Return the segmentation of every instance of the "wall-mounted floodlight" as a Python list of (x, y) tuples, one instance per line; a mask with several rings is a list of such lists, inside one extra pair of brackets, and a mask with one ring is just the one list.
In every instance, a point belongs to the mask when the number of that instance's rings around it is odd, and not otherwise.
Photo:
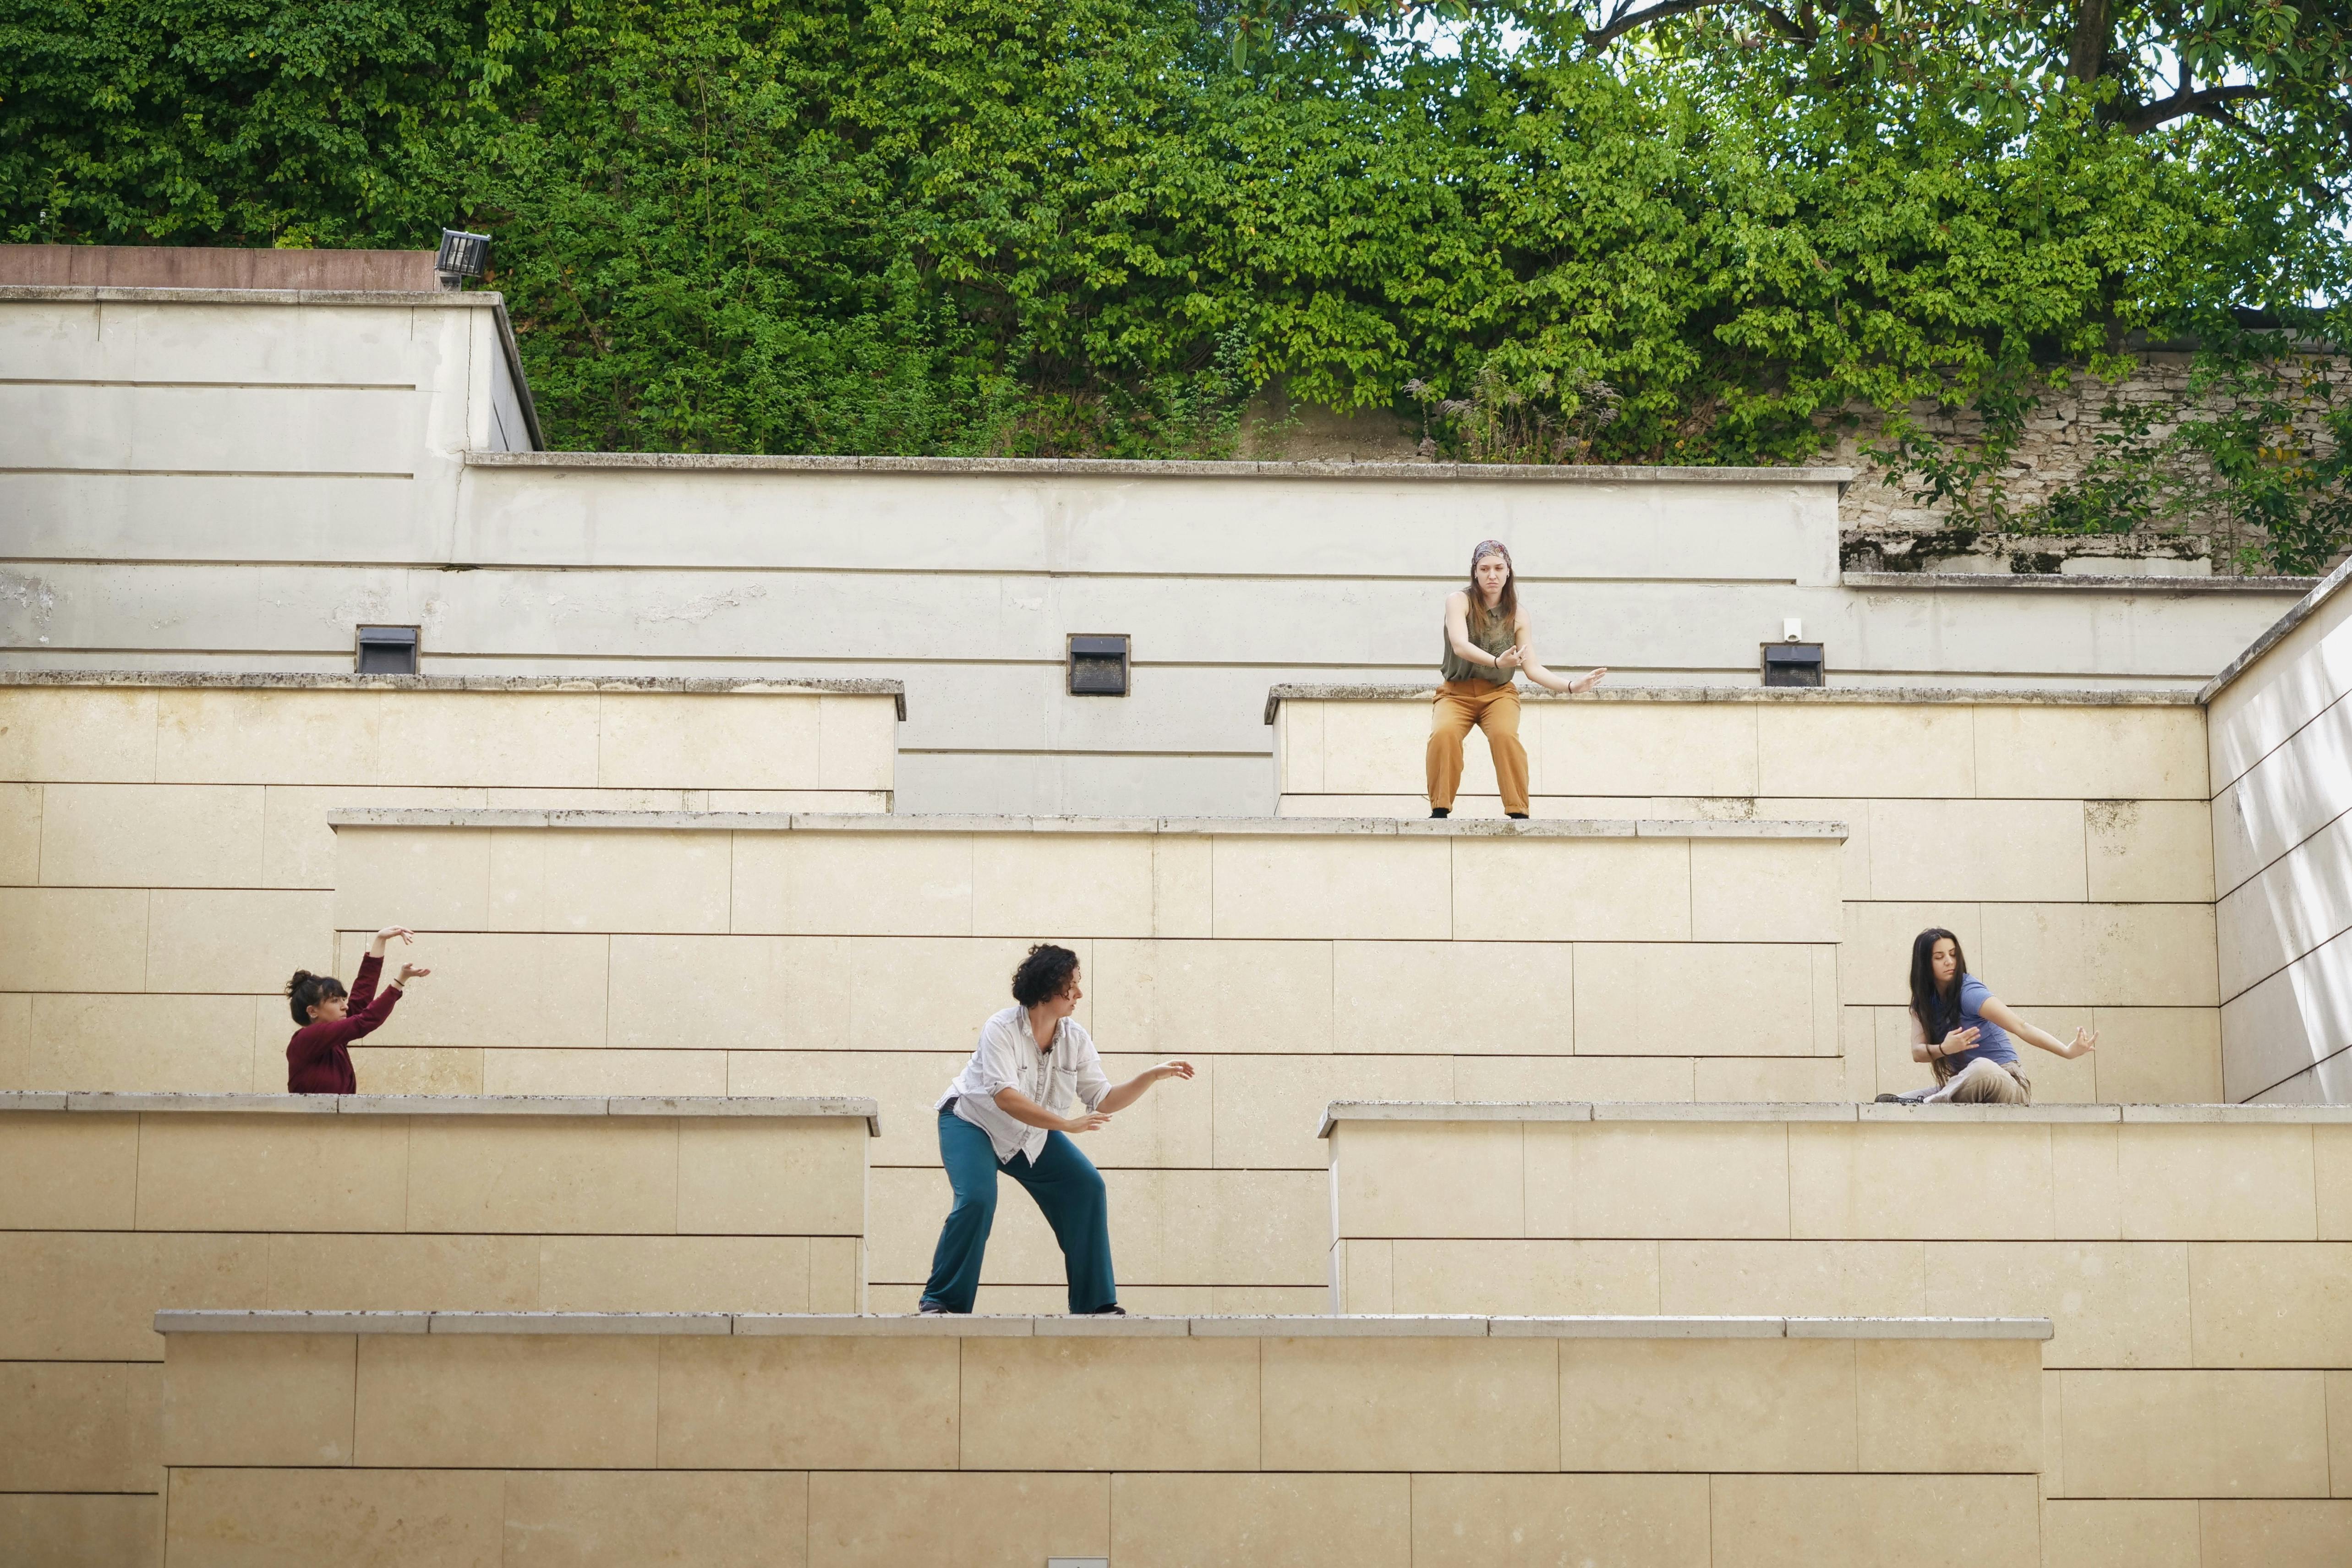
[(460, 289), (467, 279), (480, 279), (486, 271), (489, 236), (469, 232), (444, 229), (436, 258), (436, 272), (441, 287), (446, 290)]
[(1126, 696), (1129, 692), (1129, 637), (1124, 634), (1070, 634), (1067, 644), (1067, 691), (1074, 695)]
[(414, 674), (418, 673), (419, 627), (362, 625), (357, 630), (356, 672), (362, 674)]
[(1790, 642), (1762, 644), (1762, 685), (1768, 687), (1818, 687), (1824, 685), (1824, 656), (1822, 644)]

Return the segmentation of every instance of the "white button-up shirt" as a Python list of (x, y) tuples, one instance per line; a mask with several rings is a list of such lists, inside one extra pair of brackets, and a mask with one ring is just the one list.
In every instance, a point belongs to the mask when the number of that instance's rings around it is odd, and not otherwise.
[(1071, 1018), (1060, 1020), (1050, 1050), (1040, 1051), (1030, 1027), (1027, 1009), (1016, 1004), (992, 1016), (982, 1027), (974, 1053), (934, 1109), (949, 1110), (988, 1134), (999, 1164), (1026, 1153), (1033, 1165), (1044, 1149), (1048, 1130), (1020, 1123), (997, 1105), (994, 1096), (1004, 1088), (1013, 1088), (1052, 1113), (1064, 1115), (1074, 1095), (1092, 1111), (1111, 1088), (1089, 1034)]

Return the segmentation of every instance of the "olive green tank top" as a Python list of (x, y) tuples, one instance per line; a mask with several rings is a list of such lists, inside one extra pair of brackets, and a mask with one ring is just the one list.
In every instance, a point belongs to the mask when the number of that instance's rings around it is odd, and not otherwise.
[[(1513, 621), (1499, 617), (1489, 622), (1482, 608), (1474, 602), (1465, 615), (1465, 632), (1473, 644), (1490, 654), (1497, 657), (1515, 644), (1517, 629)], [(1446, 682), (1467, 680), (1506, 685), (1516, 678), (1516, 672), (1500, 669), (1491, 664), (1471, 663), (1455, 653), (1449, 639), (1442, 634), (1442, 675)]]

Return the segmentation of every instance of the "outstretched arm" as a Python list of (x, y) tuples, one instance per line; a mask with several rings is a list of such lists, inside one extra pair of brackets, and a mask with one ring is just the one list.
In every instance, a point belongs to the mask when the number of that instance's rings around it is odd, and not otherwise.
[(1055, 1114), (1017, 1089), (1008, 1087), (998, 1091), (993, 1099), (999, 1109), (1024, 1124), (1075, 1134), (1097, 1129), (1108, 1124), (1110, 1114), (1102, 1109), (1087, 1110), (1083, 1108), (1067, 1117)]
[(1108, 1113), (1120, 1110), (1139, 1100), (1153, 1082), (1171, 1077), (1190, 1080), (1194, 1074), (1194, 1068), (1187, 1061), (1177, 1060), (1158, 1064), (1111, 1088), (1097, 1103), (1097, 1110)]
[(1517, 645), (1515, 651), (1518, 655), (1520, 666), (1534, 684), (1549, 690), (1573, 695), (1590, 690), (1598, 685), (1609, 672), (1606, 666), (1597, 667), (1582, 677), (1569, 679), (1550, 672), (1538, 658), (1532, 647), (1531, 632), (1524, 619), (1517, 628)]
[(2025, 1021), (1997, 998), (1987, 998), (1979, 1007), (1979, 1015), (2003, 1029), (2012, 1036), (2064, 1059), (2074, 1059), (2090, 1052), (2095, 1046), (2095, 1031), (2086, 1027), (2077, 1028), (2072, 1042), (2063, 1042), (2049, 1033)]

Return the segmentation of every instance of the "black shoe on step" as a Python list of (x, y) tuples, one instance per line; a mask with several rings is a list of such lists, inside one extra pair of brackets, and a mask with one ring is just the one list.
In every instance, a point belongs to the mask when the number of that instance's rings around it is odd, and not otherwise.
[(1083, 1315), (1095, 1316), (1124, 1316), (1128, 1315), (1122, 1306), (1115, 1303)]
[(1450, 808), (1433, 808), (1431, 813), (1431, 819), (1447, 819), (1450, 815)]

